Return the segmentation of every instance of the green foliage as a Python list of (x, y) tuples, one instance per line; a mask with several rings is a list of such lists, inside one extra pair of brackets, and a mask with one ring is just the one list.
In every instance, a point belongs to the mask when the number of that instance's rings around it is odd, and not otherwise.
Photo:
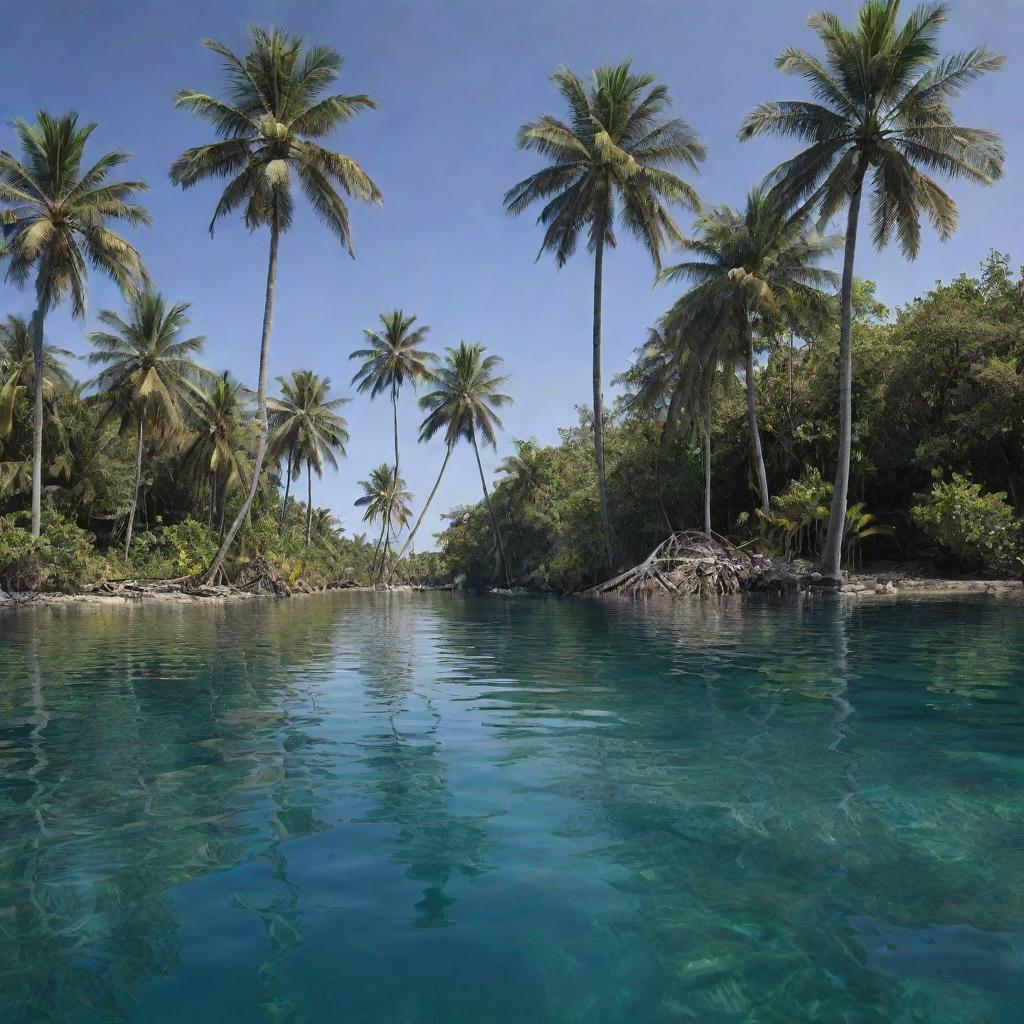
[(1019, 574), (1024, 563), (1024, 521), (1017, 517), (1004, 492), (985, 492), (980, 484), (972, 481), (968, 475), (956, 473), (947, 481), (939, 473), (931, 490), (912, 510), (913, 521), (945, 549), (969, 567), (981, 567), (993, 573)]
[(97, 554), (94, 547), (95, 537), (58, 512), (46, 509), (43, 516), (41, 536), (32, 539), (29, 527), (30, 516), (25, 512), (0, 516), (0, 584), (6, 590), (77, 590), (83, 585), (100, 581), (110, 575), (107, 560)]
[(772, 498), (772, 514), (770, 522), (782, 536), (787, 557), (804, 555), (815, 556), (820, 548), (821, 535), (820, 524), (828, 518), (833, 489), (833, 485), (823, 480), (821, 473), (817, 468), (808, 468), (800, 478), (792, 480), (784, 491)]

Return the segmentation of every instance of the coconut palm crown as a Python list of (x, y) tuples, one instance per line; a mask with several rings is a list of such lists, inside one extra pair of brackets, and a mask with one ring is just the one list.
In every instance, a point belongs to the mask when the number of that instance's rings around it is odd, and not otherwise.
[(821, 224), (846, 207), (847, 224), (841, 297), (839, 454), (822, 569), (826, 576), (841, 581), (841, 564), (852, 441), (852, 286), (858, 222), (864, 184), (870, 175), (870, 219), (874, 245), (882, 248), (895, 236), (905, 257), (913, 259), (920, 249), (921, 217), (926, 217), (944, 240), (958, 227), (957, 205), (931, 175), (935, 174), (989, 185), (1003, 174), (1003, 148), (996, 133), (955, 123), (949, 101), (984, 73), (1002, 68), (1004, 58), (984, 46), (943, 57), (937, 47), (938, 33), (948, 18), (948, 7), (940, 2), (915, 7), (900, 25), (900, 0), (865, 0), (853, 27), (843, 25), (833, 13), (814, 14), (808, 22), (824, 46), (823, 60), (799, 48), (786, 48), (775, 61), (779, 70), (799, 75), (807, 83), (813, 99), (763, 103), (748, 116), (740, 130), (740, 140), (763, 134), (799, 139), (806, 147), (770, 174), (774, 194), (785, 207), (802, 202), (817, 211)]
[(781, 316), (790, 321), (813, 310), (821, 320), (830, 308), (829, 295), (840, 283), (836, 272), (818, 265), (842, 246), (841, 236), (822, 236), (808, 229), (805, 209), (792, 213), (779, 206), (763, 183), (749, 192), (742, 213), (724, 205), (705, 212), (698, 220), (693, 234), (682, 246), (697, 258), (663, 269), (659, 281), (688, 281), (694, 286), (679, 300), (682, 306), (706, 305), (715, 317), (728, 318), (734, 329), (716, 332), (729, 349), (720, 358), (745, 365), (748, 420), (762, 513), (770, 515), (769, 494), (756, 412), (754, 329), (757, 318), (767, 330)]
[(681, 119), (664, 117), (669, 101), (668, 90), (650, 75), (633, 73), (629, 61), (613, 67), (597, 67), (589, 84), (564, 67), (551, 77), (568, 108), (568, 121), (546, 114), (519, 129), (518, 145), (541, 155), (548, 165), (511, 187), (504, 197), (507, 211), (518, 215), (536, 203), (542, 203), (538, 221), (545, 228), (539, 255), (551, 251), (558, 266), (565, 264), (585, 234), (588, 250), (594, 254), (593, 381), (595, 452), (600, 509), (608, 570), (613, 566), (613, 550), (605, 480), (602, 339), (603, 258), (605, 247), (616, 246), (616, 223), (636, 237), (647, 250), (656, 269), (660, 269), (663, 248), (682, 241), (682, 235), (666, 206), (673, 203), (697, 211), (701, 202), (689, 184), (667, 168), (680, 163), (694, 169), (706, 155), (692, 128)]
[(39, 536), (41, 519), (43, 415), (43, 338), (45, 318), (49, 310), (70, 295), (72, 314), (80, 318), (86, 314), (86, 280), (90, 266), (111, 279), (129, 299), (148, 278), (137, 250), (110, 227), (113, 221), (133, 226), (150, 224), (148, 212), (131, 199), (148, 187), (141, 181), (111, 181), (109, 176), (129, 158), (127, 153), (119, 150), (106, 153), (89, 166), (85, 162), (85, 147), (96, 125), (80, 125), (74, 112), (57, 117), (41, 111), (33, 124), (16, 118), (13, 126), (20, 143), (21, 157), (0, 149), (0, 256), (6, 263), (5, 279), (20, 286), (33, 279), (37, 304), (33, 320), (35, 376), (34, 394), (31, 535)]
[(90, 383), (98, 390), (99, 426), (115, 417), (122, 432), (135, 431), (136, 453), (135, 480), (127, 522), (124, 550), (126, 560), (129, 553), (141, 479), (146, 425), (156, 426), (171, 434), (182, 433), (187, 420), (204, 399), (199, 384), (213, 377), (192, 358), (201, 351), (205, 340), (202, 336), (183, 336), (190, 323), (187, 304), (170, 305), (161, 294), (149, 291), (137, 295), (132, 303), (127, 321), (112, 310), (102, 310), (97, 317), (107, 330), (91, 332), (88, 339), (94, 350), (85, 357), (89, 362), (103, 367)]
[(175, 105), (212, 124), (217, 140), (187, 150), (171, 165), (171, 180), (185, 189), (214, 177), (227, 180), (209, 224), (212, 234), (219, 219), (240, 209), (250, 230), (269, 227), (270, 243), (256, 398), (258, 442), (249, 489), (206, 575), (210, 580), (219, 576), (224, 559), (249, 511), (258, 486), (267, 445), (267, 395), (270, 342), (274, 309), (279, 238), (293, 223), (295, 182), (317, 216), (352, 256), (353, 252), (348, 209), (343, 195), (380, 205), (382, 193), (356, 161), (321, 144), (322, 140), (361, 111), (376, 106), (367, 95), (328, 94), (342, 67), (341, 55), (323, 46), (306, 46), (302, 40), (277, 28), (263, 29), (250, 25), (251, 49), (241, 58), (219, 42), (207, 39), (204, 44), (222, 58), (227, 87), (225, 99), (185, 89), (175, 97)]

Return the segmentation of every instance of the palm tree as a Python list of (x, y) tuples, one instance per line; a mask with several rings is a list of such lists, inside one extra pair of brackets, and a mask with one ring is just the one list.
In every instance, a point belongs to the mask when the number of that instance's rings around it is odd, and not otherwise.
[(419, 348), (429, 331), (428, 325), (415, 326), (417, 318), (397, 309), (379, 316), (383, 328), (379, 331), (363, 329), (370, 347), (353, 351), (349, 359), (361, 359), (362, 363), (351, 381), (360, 393), (369, 392), (372, 400), (386, 390), (390, 392), (393, 416), (394, 438), (394, 469), (396, 478), (400, 473), (399, 458), (398, 395), (405, 382), (409, 381), (413, 386), (430, 379), (433, 365), (438, 359), (435, 353)]
[[(0, 325), (0, 442), (12, 432), (15, 404), (20, 392), (31, 389), (34, 395), (35, 365), (34, 340), (32, 326), (21, 317), (10, 315)], [(73, 358), (73, 352), (44, 343), (42, 353), (42, 388), (44, 396), (50, 399), (58, 387), (65, 388), (73, 386), (73, 378), (66, 368), (64, 360)]]
[(363, 521), (371, 523), (380, 517), (382, 525), (380, 537), (375, 547), (371, 570), (371, 579), (377, 579), (379, 558), (379, 574), (382, 579), (388, 559), (392, 525), (397, 523), (399, 530), (406, 526), (411, 516), (410, 502), (413, 495), (405, 489), (405, 481), (396, 475), (393, 468), (385, 463), (372, 470), (368, 479), (358, 482), (364, 493), (353, 504), (364, 509)]
[(773, 193), (785, 207), (801, 202), (817, 210), (821, 224), (846, 207), (845, 251), (841, 290), (839, 451), (826, 548), (821, 562), (824, 575), (842, 581), (841, 556), (846, 517), (852, 432), (851, 306), (858, 222), (865, 178), (871, 173), (873, 243), (880, 249), (895, 235), (905, 258), (914, 259), (919, 251), (921, 218), (923, 213), (944, 240), (957, 228), (956, 203), (929, 174), (935, 172), (988, 185), (1002, 175), (1003, 151), (997, 134), (955, 124), (948, 102), (982, 74), (1002, 67), (1005, 58), (983, 47), (943, 57), (937, 47), (938, 34), (949, 13), (944, 3), (914, 7), (903, 24), (899, 25), (900, 0), (868, 0), (861, 6), (856, 26), (846, 27), (832, 13), (815, 14), (807, 21), (824, 45), (824, 62), (800, 48), (786, 48), (775, 61), (779, 70), (800, 75), (808, 84), (814, 100), (763, 103), (749, 115), (738, 133), (741, 140), (765, 134), (801, 139), (808, 147), (772, 171)]
[(182, 468), (209, 483), (208, 529), (212, 529), (220, 496), (220, 531), (224, 532), (228, 492), (234, 488), (248, 483), (255, 437), (248, 404), (250, 395), (244, 386), (226, 370), (213, 383), (211, 388), (202, 395), (197, 407), (195, 432), (182, 457)]
[(519, 129), (518, 147), (535, 151), (552, 162), (510, 189), (504, 199), (507, 211), (517, 215), (536, 202), (544, 203), (538, 220), (546, 228), (540, 252), (553, 252), (558, 267), (564, 265), (576, 249), (581, 234), (586, 233), (588, 250), (594, 254), (593, 346), (593, 388), (595, 447), (602, 525), (608, 570), (613, 566), (613, 551), (606, 490), (603, 427), (602, 312), (603, 260), (605, 247), (616, 246), (616, 220), (646, 247), (656, 269), (661, 270), (661, 253), (668, 243), (680, 244), (683, 236), (664, 205), (671, 202), (696, 211), (701, 206), (693, 188), (666, 167), (681, 163), (695, 170), (706, 154), (689, 124), (662, 116), (670, 103), (666, 86), (655, 84), (654, 76), (634, 74), (628, 61), (613, 67), (597, 67), (588, 85), (566, 68), (560, 68), (551, 78), (570, 110), (568, 123), (547, 114)]
[(270, 242), (257, 389), (258, 444), (249, 486), (238, 513), (206, 574), (215, 578), (254, 500), (266, 454), (268, 434), (267, 395), (270, 344), (280, 235), (292, 225), (294, 201), (292, 185), (293, 175), (316, 214), (352, 256), (348, 208), (339, 192), (380, 205), (381, 193), (355, 160), (319, 145), (319, 141), (364, 109), (376, 107), (366, 95), (323, 95), (339, 74), (343, 59), (334, 51), (321, 46), (305, 47), (301, 39), (274, 28), (264, 30), (251, 26), (251, 49), (243, 59), (212, 39), (203, 44), (223, 58), (230, 99), (222, 100), (186, 89), (178, 94), (174, 103), (212, 124), (218, 140), (188, 150), (171, 166), (171, 180), (185, 189), (209, 178), (228, 178), (210, 223), (211, 235), (219, 219), (242, 207), (248, 229), (269, 228)]
[(41, 516), (44, 362), (44, 323), (47, 313), (70, 295), (74, 317), (84, 318), (86, 310), (85, 284), (89, 266), (105, 273), (129, 299), (147, 278), (138, 251), (109, 227), (118, 220), (132, 226), (151, 223), (148, 213), (131, 198), (148, 187), (140, 181), (109, 181), (110, 174), (128, 159), (126, 151), (110, 151), (83, 171), (84, 149), (96, 124), (80, 126), (74, 112), (56, 118), (41, 111), (33, 124), (18, 119), (13, 123), (20, 142), (22, 159), (0, 149), (0, 221), (6, 238), (0, 253), (7, 260), (6, 279), (21, 286), (34, 276), (37, 306), (32, 321), (34, 364), (31, 536), (39, 536)]
[(320, 376), (309, 370), (293, 371), (290, 378), (279, 378), (283, 397), (269, 402), (277, 423), (273, 437), (273, 447), (279, 451), (287, 438), (290, 455), (289, 473), (297, 479), (304, 463), (307, 471), (307, 509), (305, 543), (310, 544), (312, 531), (312, 476), (314, 471), (319, 479), (325, 467), (338, 468), (337, 455), (344, 455), (349, 436), (346, 420), (336, 411), (349, 400), (341, 397), (329, 400), (330, 378)]
[(821, 236), (806, 229), (806, 210), (791, 215), (773, 201), (765, 184), (750, 191), (742, 214), (723, 204), (698, 218), (696, 236), (686, 239), (682, 247), (699, 258), (665, 268), (660, 275), (660, 281), (689, 280), (695, 286), (685, 299), (691, 303), (708, 303), (719, 316), (731, 318), (737, 328), (734, 339), (736, 361), (744, 364), (748, 423), (762, 512), (771, 515), (770, 498), (756, 410), (756, 383), (754, 371), (754, 337), (755, 317), (763, 322), (785, 311), (792, 314), (797, 308), (827, 310), (828, 300), (821, 288), (838, 286), (838, 275), (817, 265), (841, 245), (839, 236)]
[(444, 365), (436, 371), (433, 380), (434, 389), (422, 397), (419, 404), (427, 413), (420, 430), (420, 441), (427, 441), (443, 430), (446, 444), (446, 454), (439, 475), (416, 524), (399, 555), (399, 561), (411, 543), (428, 509), (452, 451), (459, 440), (466, 440), (473, 446), (486, 505), (491, 519), (496, 547), (507, 584), (511, 586), (503, 539), (491, 501), (481, 463), (478, 439), (496, 449), (496, 430), (502, 427), (495, 410), (511, 403), (512, 399), (501, 391), (509, 378), (497, 374), (503, 360), (495, 355), (484, 356), (484, 346), (461, 341), (458, 348), (448, 348)]
[(199, 384), (210, 377), (209, 373), (194, 362), (192, 357), (200, 352), (205, 341), (202, 336), (182, 336), (190, 323), (187, 304), (170, 305), (160, 293), (146, 291), (136, 296), (130, 308), (128, 322), (110, 309), (102, 310), (97, 317), (109, 330), (91, 332), (88, 339), (95, 350), (85, 357), (90, 363), (104, 367), (91, 382), (99, 391), (99, 425), (116, 416), (122, 434), (134, 428), (136, 436), (136, 460), (133, 489), (125, 536), (124, 557), (128, 558), (141, 482), (146, 424), (163, 427), (171, 433), (180, 432), (202, 398)]

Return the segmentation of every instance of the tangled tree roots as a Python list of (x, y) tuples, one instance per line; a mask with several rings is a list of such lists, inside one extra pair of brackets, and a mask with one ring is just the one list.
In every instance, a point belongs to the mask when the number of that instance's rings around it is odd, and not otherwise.
[(584, 592), (584, 596), (615, 594), (634, 596), (648, 596), (660, 594), (671, 596), (711, 596), (736, 593), (755, 587), (773, 572), (773, 564), (767, 556), (749, 552), (737, 547), (718, 535), (692, 530), (673, 534), (654, 549), (644, 562), (624, 573)]
[(259, 556), (245, 566), (241, 571), (235, 585), (237, 589), (256, 594), (272, 594), (276, 596), (290, 596), (291, 590), (286, 582), (280, 578), (274, 565), (265, 557)]

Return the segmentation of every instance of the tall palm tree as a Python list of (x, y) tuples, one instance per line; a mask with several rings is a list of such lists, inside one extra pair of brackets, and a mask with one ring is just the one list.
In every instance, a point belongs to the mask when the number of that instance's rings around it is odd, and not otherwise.
[(325, 466), (338, 469), (338, 455), (343, 456), (350, 437), (345, 420), (337, 410), (349, 400), (342, 397), (329, 399), (330, 379), (307, 370), (293, 372), (290, 378), (279, 378), (283, 398), (270, 400), (270, 407), (276, 421), (274, 444), (275, 449), (288, 438), (291, 455), (291, 471), (297, 479), (303, 463), (307, 473), (307, 510), (305, 543), (310, 544), (312, 531), (312, 476), (322, 477)]
[(371, 523), (379, 518), (382, 524), (380, 536), (374, 550), (373, 560), (371, 564), (371, 579), (382, 578), (387, 565), (390, 547), (392, 527), (396, 524), (399, 531), (407, 525), (411, 517), (410, 503), (413, 495), (405, 489), (405, 481), (396, 475), (393, 468), (385, 463), (372, 470), (368, 479), (358, 482), (364, 493), (353, 504), (364, 509), (363, 521)]
[(370, 347), (351, 352), (350, 358), (363, 360), (352, 381), (360, 393), (369, 392), (371, 399), (389, 390), (393, 413), (394, 469), (396, 477), (400, 474), (398, 412), (398, 395), (406, 380), (414, 386), (431, 378), (433, 364), (439, 359), (435, 353), (420, 348), (430, 330), (427, 325), (415, 326), (417, 318), (397, 308), (389, 313), (380, 314), (381, 330), (363, 330)]
[[(21, 391), (32, 390), (34, 396), (35, 364), (34, 340), (32, 325), (19, 316), (9, 315), (0, 325), (0, 442), (12, 432), (15, 404)], [(42, 390), (45, 398), (50, 398), (59, 387), (72, 387), (74, 380), (65, 365), (65, 360), (73, 358), (73, 352), (44, 342), (42, 352)]]
[(251, 467), (251, 456), (255, 446), (254, 426), (250, 417), (249, 394), (242, 384), (225, 370), (201, 397), (196, 409), (194, 433), (182, 456), (182, 468), (207, 483), (209, 492), (208, 527), (212, 530), (220, 497), (220, 530), (224, 531), (228, 493), (234, 488), (247, 486)]
[(479, 440), (496, 449), (496, 430), (501, 429), (501, 423), (495, 411), (511, 403), (512, 399), (501, 391), (509, 377), (497, 374), (503, 360), (495, 355), (484, 356), (484, 346), (461, 341), (458, 348), (448, 348), (444, 365), (434, 373), (432, 390), (420, 399), (420, 406), (427, 413), (420, 430), (420, 441), (427, 441), (442, 431), (446, 444), (446, 455), (436, 482), (416, 524), (399, 555), (399, 561), (411, 543), (426, 513), (454, 447), (461, 439), (469, 442), (474, 450), (485, 501), (491, 519), (497, 551), (508, 587), (510, 580), (503, 538), (491, 501), (480, 459)]
[(699, 199), (691, 186), (666, 168), (681, 163), (695, 170), (706, 154), (689, 124), (662, 116), (670, 103), (666, 87), (656, 83), (653, 76), (633, 73), (629, 61), (613, 67), (597, 67), (589, 84), (562, 67), (551, 78), (569, 109), (568, 122), (546, 114), (519, 129), (518, 145), (551, 161), (547, 166), (512, 187), (505, 195), (506, 210), (517, 215), (535, 203), (543, 203), (538, 221), (546, 228), (540, 252), (553, 252), (558, 267), (564, 265), (576, 249), (581, 234), (586, 233), (588, 250), (594, 254), (593, 343), (593, 390), (595, 447), (602, 526), (608, 570), (612, 569), (614, 555), (608, 511), (603, 432), (602, 303), (604, 249), (616, 246), (616, 221), (644, 244), (656, 269), (661, 270), (661, 253), (668, 243), (679, 244), (683, 237), (664, 204), (672, 202), (693, 210), (699, 209)]
[(129, 158), (125, 151), (111, 151), (83, 170), (84, 151), (95, 124), (79, 127), (77, 114), (69, 113), (57, 118), (41, 111), (33, 124), (17, 119), (13, 125), (20, 142), (21, 158), (0, 149), (0, 222), (5, 240), (0, 255), (6, 258), (6, 279), (21, 286), (34, 276), (36, 307), (32, 322), (34, 363), (31, 535), (39, 536), (41, 519), (44, 365), (44, 323), (47, 313), (70, 295), (74, 317), (84, 318), (86, 311), (86, 279), (90, 265), (112, 279), (127, 299), (148, 279), (137, 250), (109, 227), (113, 221), (133, 226), (151, 223), (146, 210), (130, 200), (148, 187), (141, 181), (109, 181), (111, 173)]
[(756, 383), (754, 369), (754, 331), (757, 318), (765, 319), (783, 313), (816, 308), (823, 313), (829, 302), (822, 288), (836, 288), (839, 275), (817, 265), (842, 245), (840, 236), (822, 236), (806, 228), (806, 210), (791, 214), (770, 198), (766, 184), (750, 190), (743, 213), (723, 205), (703, 214), (697, 221), (695, 236), (685, 240), (682, 246), (697, 258), (663, 269), (659, 281), (687, 280), (695, 285), (685, 301), (709, 304), (719, 316), (732, 318), (737, 331), (722, 336), (734, 341), (736, 361), (744, 365), (747, 412), (753, 459), (762, 511), (767, 517), (772, 511), (756, 410)]
[(870, 171), (872, 195), (870, 216), (875, 247), (882, 248), (895, 236), (906, 259), (917, 257), (922, 213), (944, 240), (954, 233), (958, 220), (955, 202), (928, 173), (990, 184), (1003, 174), (1003, 149), (996, 133), (956, 125), (948, 102), (983, 73), (1001, 68), (1005, 58), (984, 47), (942, 57), (937, 46), (938, 33), (949, 14), (945, 3), (916, 6), (901, 26), (899, 0), (865, 0), (853, 27), (844, 26), (834, 14), (820, 13), (807, 20), (825, 48), (824, 61), (799, 48), (786, 48), (775, 61), (780, 70), (799, 75), (807, 82), (814, 100), (761, 103), (747, 118), (738, 133), (741, 140), (764, 134), (798, 138), (808, 146), (771, 172), (775, 195), (784, 206), (802, 202), (817, 210), (820, 224), (846, 208), (845, 250), (841, 292), (839, 446), (834, 490), (822, 570), (830, 578), (842, 581), (841, 558), (846, 515), (852, 433), (852, 295), (856, 242), (864, 182)]
[(146, 426), (159, 427), (171, 433), (178, 433), (203, 397), (199, 385), (211, 376), (192, 359), (203, 349), (203, 336), (183, 336), (190, 322), (187, 303), (172, 305), (159, 293), (147, 291), (136, 296), (131, 305), (127, 322), (110, 309), (101, 310), (97, 319), (109, 329), (90, 333), (89, 340), (94, 350), (85, 357), (92, 364), (103, 367), (91, 383), (99, 393), (99, 424), (116, 417), (123, 433), (135, 430), (136, 460), (132, 497), (125, 534), (124, 557), (128, 558), (141, 482)]
[(258, 442), (251, 479), (239, 512), (224, 538), (206, 576), (211, 579), (219, 574), (221, 565), (249, 511), (259, 483), (268, 441), (267, 396), (270, 346), (280, 234), (291, 226), (294, 206), (293, 176), (316, 214), (352, 256), (348, 209), (340, 193), (380, 205), (381, 193), (355, 160), (320, 145), (318, 141), (375, 103), (365, 95), (324, 94), (340, 74), (342, 59), (335, 51), (319, 46), (305, 47), (303, 40), (277, 29), (250, 28), (251, 50), (241, 58), (220, 43), (208, 39), (203, 44), (223, 58), (229, 99), (223, 100), (190, 90), (179, 92), (174, 103), (212, 124), (218, 140), (188, 150), (171, 166), (171, 180), (185, 189), (209, 178), (228, 178), (210, 224), (211, 235), (219, 219), (241, 208), (248, 229), (269, 228), (269, 256), (261, 341), (257, 393)]

